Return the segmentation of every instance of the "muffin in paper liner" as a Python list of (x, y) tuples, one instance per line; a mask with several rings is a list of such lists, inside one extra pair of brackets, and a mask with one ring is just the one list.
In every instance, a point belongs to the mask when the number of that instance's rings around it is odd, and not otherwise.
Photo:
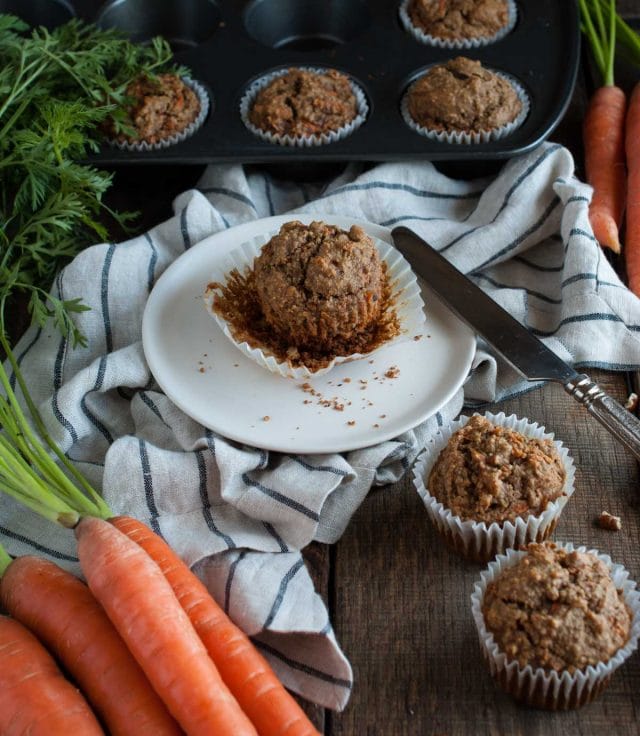
[(471, 597), (472, 613), (477, 629), (481, 648), (492, 675), (500, 687), (519, 701), (531, 706), (552, 711), (578, 708), (594, 700), (607, 686), (614, 671), (636, 650), (640, 633), (640, 593), (624, 567), (613, 562), (609, 556), (583, 547), (575, 547), (570, 543), (556, 543), (556, 547), (569, 551), (589, 552), (602, 561), (609, 569), (616, 588), (621, 591), (632, 615), (629, 638), (625, 645), (618, 649), (610, 659), (571, 673), (567, 671), (546, 670), (540, 667), (534, 669), (530, 664), (523, 668), (515, 659), (510, 661), (497, 645), (492, 634), (487, 630), (482, 611), (483, 598), (488, 584), (497, 578), (502, 570), (515, 564), (526, 555), (526, 551), (510, 549), (491, 562), (475, 584)]
[(253, 267), (254, 260), (260, 253), (262, 248), (276, 232), (261, 235), (243, 243), (229, 253), (211, 275), (204, 296), (205, 305), (209, 313), (215, 320), (228, 338), (240, 351), (266, 369), (281, 376), (301, 380), (324, 374), (338, 364), (369, 357), (380, 350), (403, 341), (407, 341), (424, 332), (426, 323), (420, 289), (417, 280), (408, 263), (400, 253), (385, 242), (368, 234), (387, 269), (387, 277), (391, 286), (392, 295), (391, 300), (400, 325), (400, 333), (366, 354), (356, 353), (344, 356), (336, 356), (325, 366), (314, 371), (305, 365), (293, 365), (287, 361), (278, 360), (275, 356), (259, 347), (252, 347), (245, 341), (241, 342), (235, 339), (229, 323), (214, 310), (214, 299), (221, 289), (216, 285), (225, 283), (230, 272), (236, 268), (241, 275), (247, 269)]
[(276, 145), (300, 147), (310, 147), (333, 143), (350, 135), (365, 122), (369, 112), (369, 105), (363, 89), (355, 82), (351, 76), (345, 74), (349, 80), (352, 91), (356, 99), (357, 113), (353, 120), (335, 131), (318, 135), (300, 136), (280, 135), (265, 131), (251, 123), (249, 116), (258, 93), (277, 77), (286, 75), (291, 68), (300, 69), (321, 74), (330, 70), (328, 67), (320, 67), (300, 65), (295, 65), (274, 71), (260, 77), (250, 84), (240, 101), (240, 116), (245, 126), (255, 135), (265, 141)]
[(401, 99), (400, 106), (401, 114), (405, 123), (415, 132), (429, 139), (442, 143), (465, 145), (484, 143), (501, 139), (510, 134), (520, 126), (528, 116), (530, 108), (530, 102), (529, 97), (522, 86), (514, 77), (503, 72), (485, 67), (489, 71), (506, 80), (513, 86), (522, 105), (520, 112), (514, 120), (500, 127), (479, 131), (443, 131), (430, 129), (417, 123), (412, 117), (408, 108), (408, 97), (412, 86), (431, 68), (437, 64), (433, 64), (426, 68), (420, 76), (414, 80), (405, 91)]
[(403, 0), (399, 8), (399, 15), (403, 27), (414, 39), (420, 43), (446, 49), (470, 49), (482, 47), (496, 42), (503, 38), (513, 30), (517, 21), (517, 7), (514, 0), (508, 0), (508, 23), (490, 36), (470, 38), (449, 39), (431, 35), (426, 33), (420, 28), (413, 24), (408, 10), (411, 0)]
[(150, 143), (146, 141), (135, 142), (121, 141), (107, 138), (106, 141), (109, 146), (123, 150), (133, 152), (146, 152), (154, 150), (160, 150), (184, 141), (192, 135), (199, 129), (206, 119), (210, 108), (210, 98), (208, 93), (202, 84), (188, 77), (181, 77), (182, 81), (192, 89), (196, 94), (200, 103), (200, 110), (196, 118), (183, 130), (169, 137), (154, 143)]
[(541, 426), (524, 418), (519, 418), (514, 415), (507, 416), (502, 412), (495, 414), (486, 412), (483, 416), (494, 424), (519, 432), (529, 438), (552, 439), (560, 457), (565, 471), (565, 481), (562, 495), (549, 503), (540, 515), (529, 515), (516, 518), (515, 522), (508, 521), (487, 523), (483, 521), (465, 520), (454, 514), (432, 495), (425, 486), (433, 465), (455, 431), (466, 425), (470, 417), (463, 416), (440, 430), (418, 457), (413, 468), (414, 484), (426, 508), (429, 518), (447, 545), (467, 560), (478, 562), (486, 562), (509, 548), (516, 548), (531, 542), (541, 542), (548, 538), (554, 530), (564, 507), (574, 491), (575, 467), (567, 449)]

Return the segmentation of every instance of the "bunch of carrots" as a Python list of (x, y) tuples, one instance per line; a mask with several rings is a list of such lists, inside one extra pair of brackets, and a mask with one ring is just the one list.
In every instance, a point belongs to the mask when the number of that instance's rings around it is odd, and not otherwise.
[[(580, 0), (582, 29), (588, 40), (593, 58), (601, 76), (601, 85), (591, 98), (585, 118), (583, 135), (586, 178), (594, 189), (589, 211), (590, 222), (595, 236), (601, 245), (624, 255), (628, 287), (640, 297), (640, 84), (636, 85), (627, 101), (626, 93), (614, 82), (614, 64), (616, 47), (619, 42), (636, 64), (640, 58), (640, 38), (633, 29), (626, 24), (616, 11), (615, 0)], [(626, 218), (623, 249), (619, 240), (624, 216)]]
[(113, 516), (104, 501), (54, 445), (29, 397), (12, 355), (8, 352), (25, 396), (34, 429), (21, 408), (0, 362), (0, 382), (6, 397), (0, 396), (0, 489), (51, 520), (75, 530), (79, 560), (86, 583), (53, 563), (31, 555), (12, 559), (0, 546), (0, 607), (9, 615), (0, 615), (0, 736), (29, 733), (33, 736), (108, 735), (115, 736), (311, 736), (319, 733), (245, 634), (231, 622), (200, 581), (161, 538), (136, 519)]

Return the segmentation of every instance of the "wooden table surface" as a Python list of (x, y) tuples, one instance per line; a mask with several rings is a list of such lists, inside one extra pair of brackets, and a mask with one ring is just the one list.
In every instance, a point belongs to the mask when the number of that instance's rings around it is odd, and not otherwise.
[[(607, 691), (595, 703), (575, 712), (552, 714), (518, 706), (494, 685), (482, 660), (468, 598), (483, 566), (467, 563), (445, 548), (435, 535), (408, 473), (399, 483), (373, 489), (355, 515), (341, 540), (331, 547), (314, 543), (305, 550), (306, 561), (329, 610), (337, 637), (354, 670), (353, 696), (342, 714), (303, 704), (322, 733), (328, 736), (405, 736), (489, 734), (591, 735), (639, 733), (640, 699), (640, 653), (636, 652), (615, 675)], [(638, 463), (611, 436), (557, 385), (549, 385), (492, 408), (538, 420), (567, 445), (577, 465), (576, 490), (555, 532), (555, 539), (595, 547), (625, 565), (635, 579), (640, 579), (640, 495)], [(177, 193), (195, 184), (202, 171), (200, 167), (154, 167), (152, 171), (131, 168), (119, 170), (109, 197), (113, 205), (142, 210), (141, 228), (169, 217), (171, 200)], [(575, 155), (578, 176), (583, 177), (581, 127), (590, 81), (584, 62), (571, 106), (551, 138), (566, 145)], [(635, 384), (634, 376), (592, 370), (589, 375), (623, 404)], [(622, 532), (599, 530), (593, 522), (602, 509), (622, 517)], [(628, 17), (640, 16), (639, 0), (618, 1), (618, 9)], [(15, 331), (18, 335), (26, 324), (16, 312)], [(626, 75), (625, 84), (631, 84), (634, 75)]]

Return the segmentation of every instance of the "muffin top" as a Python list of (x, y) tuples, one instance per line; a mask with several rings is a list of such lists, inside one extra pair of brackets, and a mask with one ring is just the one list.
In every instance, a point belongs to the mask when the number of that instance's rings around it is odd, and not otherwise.
[(345, 75), (335, 70), (321, 72), (292, 68), (282, 75), (275, 78), (258, 93), (249, 113), (249, 120), (256, 127), (264, 131), (277, 135), (312, 137), (338, 130), (356, 118), (358, 111), (357, 101), (349, 80)]
[(428, 492), (460, 519), (489, 523), (514, 522), (517, 517), (541, 514), (549, 503), (563, 494), (566, 475), (562, 461), (552, 440), (528, 438), (518, 431), (495, 425), (483, 416), (473, 415), (465, 425), (454, 433), (440, 453), (429, 475)]
[(508, 24), (509, 12), (507, 0), (411, 0), (407, 10), (412, 23), (427, 35), (448, 40), (460, 40), (492, 37)]
[(413, 83), (407, 94), (407, 105), (410, 116), (419, 125), (430, 130), (452, 132), (478, 132), (495, 129), (514, 121), (522, 111), (522, 103), (513, 85), (504, 78), (484, 68), (480, 62), (460, 56), (445, 63), (435, 65)]
[[(178, 134), (188, 127), (197, 117), (200, 111), (200, 102), (195, 92), (176, 75), (167, 73), (152, 77), (143, 75), (135, 79), (126, 89), (126, 95), (133, 101), (127, 109), (128, 122), (137, 134), (131, 135), (121, 133), (116, 136), (116, 141), (133, 143), (144, 142), (154, 144)], [(107, 135), (114, 132), (112, 128), (107, 130)]]
[(254, 264), (255, 280), (258, 299), (266, 320), (276, 332), (293, 346), (332, 352), (344, 349), (344, 345), (376, 319), (380, 311), (384, 281), (383, 267), (377, 250), (362, 228), (354, 225), (348, 231), (317, 221), (307, 225), (297, 221), (285, 223), (280, 230), (264, 247)]
[(592, 553), (563, 550), (550, 543), (527, 545), (527, 554), (514, 566), (503, 569), (495, 580), (488, 585), (483, 598), (482, 611), (487, 629), (509, 660), (517, 660), (520, 666), (572, 672), (609, 660), (629, 639), (631, 624), (631, 613), (620, 592), (616, 588), (606, 565)]

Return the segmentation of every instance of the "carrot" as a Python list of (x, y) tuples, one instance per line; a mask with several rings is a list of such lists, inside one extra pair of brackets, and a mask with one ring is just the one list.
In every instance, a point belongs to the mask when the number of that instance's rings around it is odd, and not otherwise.
[(65, 667), (100, 717), (112, 736), (179, 736), (182, 732), (167, 710), (92, 593), (78, 578), (50, 562), (33, 556), (24, 556), (16, 559), (8, 566), (0, 579), (0, 602), (11, 616), (27, 627)]
[(594, 59), (602, 76), (603, 84), (592, 96), (586, 112), (583, 129), (585, 169), (587, 182), (593, 186), (593, 194), (589, 209), (589, 218), (595, 236), (601, 245), (608, 247), (618, 254), (621, 250), (619, 232), (625, 206), (626, 184), (624, 133), (626, 98), (624, 91), (614, 84), (613, 69), (616, 28), (615, 1), (608, 0), (608, 17), (603, 16), (600, 0), (579, 0), (584, 32), (589, 40)]
[(585, 167), (587, 181), (592, 185), (594, 190), (589, 209), (589, 218), (595, 236), (601, 245), (608, 247), (616, 253), (620, 253), (619, 229), (624, 211), (626, 186), (626, 175), (624, 149), (624, 125), (626, 106), (626, 95), (618, 86), (603, 86), (598, 89), (591, 98), (584, 121), (583, 135), (585, 147)]
[(110, 519), (111, 523), (135, 542), (158, 564), (230, 690), (252, 722), (261, 736), (317, 736), (318, 732), (291, 694), (285, 689), (266, 660), (258, 651), (243, 631), (233, 624), (202, 583), (164, 541), (144, 524), (130, 517), (121, 516)]
[(233, 736), (256, 736), (256, 731), (229, 691), (160, 569), (142, 549), (113, 526), (105, 521), (94, 517), (84, 517), (76, 527), (79, 560), (90, 589), (101, 604), (166, 706), (189, 736), (210, 736), (218, 734)]
[(640, 84), (636, 84), (630, 96), (626, 122), (626, 132), (625, 145), (628, 169), (627, 188), (627, 203), (625, 237), (625, 262), (628, 286), (635, 295), (640, 296)]
[(0, 616), (0, 735), (5, 736), (69, 736), (76, 734), (86, 736), (104, 736), (102, 729), (83, 697), (64, 677), (51, 656), (35, 637), (21, 624), (5, 616)]

